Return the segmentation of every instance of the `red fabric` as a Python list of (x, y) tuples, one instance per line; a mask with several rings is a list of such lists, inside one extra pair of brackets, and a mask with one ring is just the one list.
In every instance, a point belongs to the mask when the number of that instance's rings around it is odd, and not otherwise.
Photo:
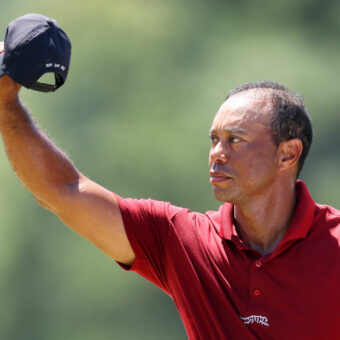
[(171, 296), (177, 307), (187, 332), (189, 339), (215, 340), (228, 339), (242, 340), (259, 339), (301, 340), (324, 339), (331, 340), (340, 339), (340, 212), (328, 206), (316, 205), (303, 182), (298, 181), (297, 186), (298, 203), (294, 217), (283, 239), (273, 253), (262, 257), (257, 251), (247, 248), (238, 237), (232, 219), (233, 206), (226, 203), (217, 212), (197, 213), (162, 202), (150, 200), (123, 199), (117, 195), (127, 234), (136, 255), (136, 259), (132, 267), (126, 269), (135, 271), (157, 285)]

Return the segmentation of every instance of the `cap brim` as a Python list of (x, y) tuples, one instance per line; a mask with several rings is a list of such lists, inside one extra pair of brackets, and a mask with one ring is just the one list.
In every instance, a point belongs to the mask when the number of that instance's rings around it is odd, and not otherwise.
[(0, 77), (2, 77), (5, 73), (3, 63), (4, 54), (6, 53), (1, 53), (0, 56)]

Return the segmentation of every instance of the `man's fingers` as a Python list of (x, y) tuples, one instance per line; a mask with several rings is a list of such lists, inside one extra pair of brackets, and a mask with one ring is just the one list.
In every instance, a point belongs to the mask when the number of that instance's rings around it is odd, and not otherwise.
[(4, 52), (4, 42), (0, 42), (0, 54)]

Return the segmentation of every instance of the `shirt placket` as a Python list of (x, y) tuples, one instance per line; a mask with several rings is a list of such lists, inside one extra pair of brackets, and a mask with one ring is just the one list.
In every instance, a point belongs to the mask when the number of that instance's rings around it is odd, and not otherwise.
[(248, 310), (252, 312), (260, 312), (263, 299), (265, 299), (266, 291), (265, 293), (264, 287), (263, 272), (265, 264), (263, 258), (258, 258), (260, 259), (252, 260), (251, 265), (249, 279), (249, 301)]

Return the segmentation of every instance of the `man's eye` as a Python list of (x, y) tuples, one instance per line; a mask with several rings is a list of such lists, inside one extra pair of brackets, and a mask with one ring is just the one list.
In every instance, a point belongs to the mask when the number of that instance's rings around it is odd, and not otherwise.
[(240, 142), (240, 138), (233, 136), (230, 137), (230, 142), (235, 143)]
[(214, 136), (210, 136), (211, 142), (215, 144), (216, 143), (218, 143), (218, 137)]

